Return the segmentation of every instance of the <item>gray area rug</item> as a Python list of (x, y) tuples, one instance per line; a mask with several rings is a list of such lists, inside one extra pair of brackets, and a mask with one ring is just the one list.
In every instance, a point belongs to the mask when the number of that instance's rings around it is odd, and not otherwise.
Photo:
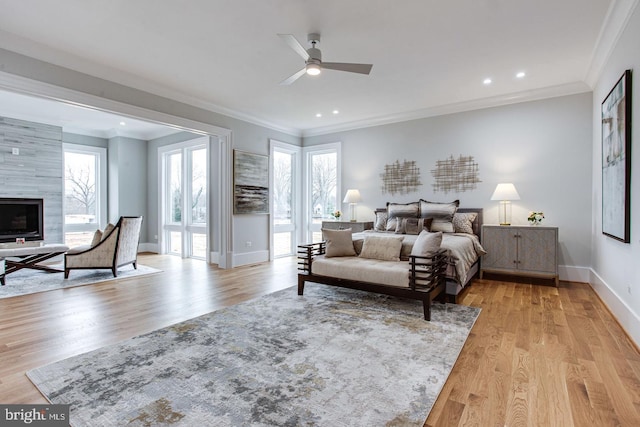
[(137, 337), (124, 342), (29, 371), (27, 375), (51, 403), (70, 404), (73, 426), (348, 426), (422, 426), (445, 382), (481, 309), (460, 305), (433, 303), (431, 323), (422, 319), (422, 303), (357, 291), (307, 283), (304, 296), (299, 296), (293, 287)]
[[(23, 269), (7, 275), (5, 278), (6, 286), (0, 286), (0, 299), (64, 288), (68, 288), (93, 284), (114, 279), (111, 270), (72, 270), (68, 279), (64, 279), (64, 273), (51, 273), (30, 269)], [(131, 265), (126, 265), (118, 269), (118, 279), (138, 276), (156, 273), (162, 271), (154, 268), (138, 264), (137, 270)], [(53, 265), (52, 267), (63, 269), (63, 265)]]

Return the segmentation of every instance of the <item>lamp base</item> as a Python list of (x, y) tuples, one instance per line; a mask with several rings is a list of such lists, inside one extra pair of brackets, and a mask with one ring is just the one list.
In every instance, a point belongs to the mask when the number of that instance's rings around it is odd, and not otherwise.
[(503, 226), (509, 226), (512, 224), (508, 223), (501, 223), (498, 225)]

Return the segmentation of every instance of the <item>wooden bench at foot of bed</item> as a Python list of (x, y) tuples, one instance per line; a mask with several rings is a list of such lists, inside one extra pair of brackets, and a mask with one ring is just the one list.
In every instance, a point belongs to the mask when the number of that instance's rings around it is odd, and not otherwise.
[[(303, 295), (305, 282), (311, 282), (346, 288), (366, 291), (398, 297), (422, 301), (425, 320), (430, 321), (430, 305), (437, 298), (444, 303), (446, 298), (445, 289), (446, 251), (443, 249), (428, 256), (410, 256), (409, 261), (400, 261), (396, 262), (407, 266), (406, 270), (407, 274), (405, 284), (384, 284), (348, 279), (326, 275), (314, 274), (312, 268), (314, 261), (325, 255), (326, 242), (320, 242), (298, 246), (298, 295)], [(358, 261), (358, 257), (341, 257), (341, 262), (352, 263), (354, 269), (363, 268)]]

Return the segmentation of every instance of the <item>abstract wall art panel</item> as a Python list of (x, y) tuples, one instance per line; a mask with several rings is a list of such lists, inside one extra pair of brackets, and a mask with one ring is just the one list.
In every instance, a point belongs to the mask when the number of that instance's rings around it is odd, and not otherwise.
[(234, 150), (233, 168), (234, 180), (234, 214), (265, 214), (269, 213), (269, 190), (268, 186), (269, 176), (269, 161), (268, 156), (261, 155)]

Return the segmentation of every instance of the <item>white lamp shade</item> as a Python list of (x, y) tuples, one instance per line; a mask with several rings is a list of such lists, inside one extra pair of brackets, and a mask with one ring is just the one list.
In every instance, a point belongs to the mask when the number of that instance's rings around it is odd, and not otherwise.
[(520, 197), (513, 183), (499, 183), (496, 188), (491, 198), (491, 200), (507, 201), (512, 200), (520, 200)]
[(343, 203), (357, 203), (361, 201), (362, 199), (358, 189), (349, 189), (346, 194), (344, 198)]

